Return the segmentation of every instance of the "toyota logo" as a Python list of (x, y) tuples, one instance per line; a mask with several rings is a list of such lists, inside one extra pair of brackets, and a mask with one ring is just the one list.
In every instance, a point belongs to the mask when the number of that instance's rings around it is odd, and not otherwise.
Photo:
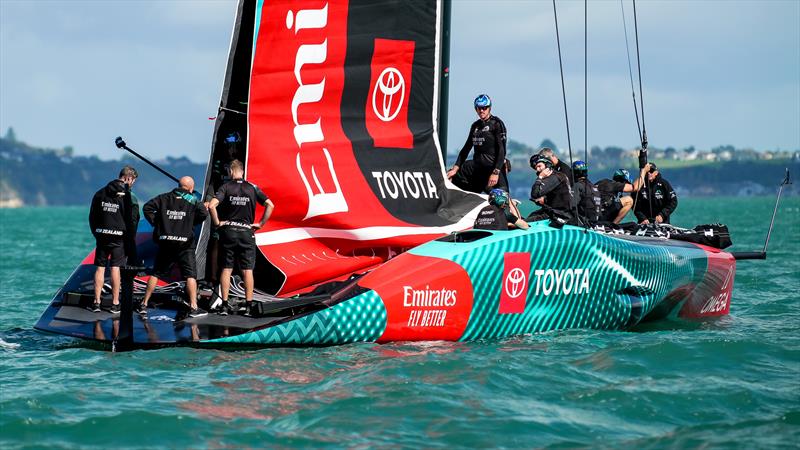
[(505, 280), (504, 285), (505, 293), (511, 298), (516, 298), (526, 291), (527, 280), (524, 272), (519, 268), (513, 268), (508, 274)]
[[(381, 73), (373, 90), (372, 97), (372, 104), (373, 110), (376, 115), (381, 121), (388, 122), (394, 119), (399, 113), (403, 104), (405, 82), (401, 73), (395, 67), (386, 67)], [(395, 101), (399, 91), (399, 101)], [(380, 98), (378, 94), (380, 90)]]

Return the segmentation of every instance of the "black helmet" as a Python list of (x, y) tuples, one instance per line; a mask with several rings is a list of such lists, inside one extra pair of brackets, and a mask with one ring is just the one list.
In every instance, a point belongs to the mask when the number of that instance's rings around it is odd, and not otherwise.
[(572, 168), (575, 178), (582, 178), (587, 176), (588, 172), (588, 164), (580, 160), (578, 160), (572, 163)]
[(552, 161), (548, 158), (539, 154), (534, 154), (530, 159), (530, 164), (531, 168), (535, 170), (535, 167), (537, 163), (541, 163), (545, 164), (546, 167), (552, 168), (554, 166), (553, 165)]

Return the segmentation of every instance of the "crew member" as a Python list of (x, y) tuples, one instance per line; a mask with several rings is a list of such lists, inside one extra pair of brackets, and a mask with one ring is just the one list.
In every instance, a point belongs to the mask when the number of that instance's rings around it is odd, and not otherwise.
[(533, 221), (542, 220), (554, 214), (568, 221), (573, 220), (572, 207), (573, 197), (569, 181), (564, 173), (555, 171), (551, 159), (544, 156), (538, 156), (532, 163), (532, 167), (537, 173), (537, 177), (532, 186), (530, 199), (544, 208), (533, 212), (528, 216), (527, 221)]
[(575, 177), (575, 183), (573, 192), (578, 214), (585, 219), (591, 224), (598, 222), (600, 218), (601, 204), (601, 198), (600, 193), (597, 188), (588, 178), (588, 166), (584, 161), (578, 160), (573, 163), (572, 170)]
[(670, 223), (670, 216), (677, 207), (678, 203), (677, 196), (674, 190), (668, 181), (662, 177), (657, 167), (654, 163), (650, 163), (647, 175), (647, 181), (641, 191), (635, 206), (634, 212), (639, 222), (643, 224), (656, 223)]
[(488, 200), (489, 205), (485, 207), (479, 212), (474, 224), (475, 229), (507, 230), (512, 229), (529, 229), (529, 224), (519, 217), (520, 213), (515, 206), (506, 192), (500, 189), (495, 188), (490, 191)]
[(96, 240), (96, 245), (94, 263), (96, 267), (94, 277), (94, 299), (91, 310), (95, 312), (101, 312), (101, 295), (105, 280), (105, 266), (110, 265), (112, 293), (112, 305), (109, 311), (115, 315), (120, 313), (119, 299), (120, 283), (120, 267), (126, 263), (127, 256), (124, 242), (129, 232), (135, 235), (139, 219), (139, 207), (137, 198), (130, 190), (138, 177), (138, 173), (132, 166), (124, 166), (119, 173), (119, 178), (111, 181), (103, 188), (97, 191), (92, 199), (89, 216), (90, 229)]
[[(231, 180), (223, 184), (209, 204), (209, 208), (213, 223), (218, 228), (219, 242), (223, 256), (223, 268), (220, 278), (221, 292), (223, 302), (220, 313), (227, 314), (230, 309), (228, 301), (232, 273), (237, 261), (245, 284), (246, 315), (250, 315), (254, 287), (253, 270), (255, 265), (256, 249), (254, 230), (260, 229), (269, 218), (274, 208), (274, 204), (258, 186), (245, 180), (243, 164), (238, 160), (233, 160), (230, 164), (229, 169)], [(265, 209), (259, 222), (254, 222), (256, 203), (264, 205)]]
[[(571, 184), (573, 181), (573, 174), (572, 170), (568, 164), (560, 160), (552, 149), (548, 147), (543, 147), (539, 152), (538, 156), (543, 156), (549, 159), (551, 162), (554, 170), (557, 172), (563, 173), (567, 178)], [(533, 164), (536, 154), (531, 159), (531, 164)]]
[[(486, 94), (481, 94), (474, 101), (475, 110), (479, 118), (471, 125), (469, 134), (465, 143), (460, 152), (454, 165), (447, 173), (447, 177), (452, 180), (455, 185), (465, 190), (478, 193), (487, 192), (494, 188), (502, 189), (508, 192), (508, 183), (505, 171), (506, 142), (507, 136), (506, 128), (502, 120), (491, 114), (491, 100)], [(471, 148), (474, 148), (474, 155), (472, 160), (466, 160)]]
[(147, 304), (160, 278), (167, 278), (173, 264), (178, 263), (181, 274), (186, 283), (186, 293), (190, 303), (189, 317), (203, 316), (208, 313), (197, 306), (196, 247), (193, 228), (204, 221), (209, 216), (206, 207), (193, 195), (194, 181), (190, 176), (184, 176), (179, 181), (178, 187), (167, 193), (161, 194), (146, 202), (143, 208), (144, 217), (153, 227), (153, 238), (158, 246), (153, 272), (148, 281), (146, 291), (138, 312), (142, 315), (147, 315)]
[(622, 221), (633, 206), (634, 202), (634, 197), (623, 195), (625, 193), (631, 193), (639, 191), (640, 187), (647, 172), (650, 166), (646, 165), (641, 171), (640, 175), (635, 181), (631, 182), (629, 172), (625, 169), (621, 168), (615, 171), (611, 180), (607, 179), (600, 180), (596, 184), (601, 196), (601, 221), (618, 224)]

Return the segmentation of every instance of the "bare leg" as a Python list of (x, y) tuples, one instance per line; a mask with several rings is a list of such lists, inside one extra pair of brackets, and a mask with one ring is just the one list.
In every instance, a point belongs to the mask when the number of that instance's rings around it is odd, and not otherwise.
[(105, 267), (97, 266), (94, 277), (94, 303), (100, 303), (101, 299), (102, 289), (104, 284), (105, 272)]
[(189, 298), (191, 308), (196, 310), (197, 306), (197, 282), (195, 278), (187, 278), (186, 283), (186, 288), (187, 294)]
[(614, 220), (614, 224), (619, 224), (625, 217), (632, 207), (633, 205), (633, 201), (632, 197), (627, 196), (629, 197), (625, 197), (619, 198), (622, 206), (617, 216)]
[(242, 270), (245, 288), (245, 294), (246, 302), (250, 303), (253, 299), (254, 282), (253, 273), (253, 269), (249, 270)]
[(158, 282), (158, 278), (154, 276), (150, 276), (148, 280), (146, 289), (142, 304), (145, 308), (146, 307), (151, 296)]
[(227, 303), (229, 294), (231, 279), (233, 268), (224, 268), (221, 273), (220, 280), (221, 294), (223, 301)]
[(112, 296), (112, 305), (119, 305), (119, 295), (121, 283), (120, 271), (120, 267), (111, 267)]

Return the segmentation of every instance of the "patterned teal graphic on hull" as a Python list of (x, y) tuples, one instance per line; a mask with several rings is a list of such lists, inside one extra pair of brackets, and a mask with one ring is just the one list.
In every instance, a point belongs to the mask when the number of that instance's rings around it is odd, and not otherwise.
[(331, 307), (291, 321), (260, 330), (235, 336), (207, 341), (211, 343), (233, 343), (257, 345), (303, 344), (310, 345), (338, 344), (376, 341), (383, 333), (386, 327), (387, 313), (382, 301), (375, 291), (370, 291)]
[[(539, 221), (527, 231), (498, 232), (468, 246), (458, 243), (432, 242), (411, 250), (415, 254), (451, 259), (464, 267), (470, 276), (474, 290), (474, 303), (469, 322), (461, 340), (502, 337), (528, 333), (574, 328), (621, 329), (634, 325), (671, 292), (678, 288), (702, 280), (707, 262), (704, 251), (692, 245), (655, 239), (627, 240), (573, 227), (556, 230)], [(531, 255), (530, 272), (527, 279), (527, 298), (524, 312), (519, 314), (499, 314), (499, 301), (503, 283), (504, 253), (525, 252)]]

